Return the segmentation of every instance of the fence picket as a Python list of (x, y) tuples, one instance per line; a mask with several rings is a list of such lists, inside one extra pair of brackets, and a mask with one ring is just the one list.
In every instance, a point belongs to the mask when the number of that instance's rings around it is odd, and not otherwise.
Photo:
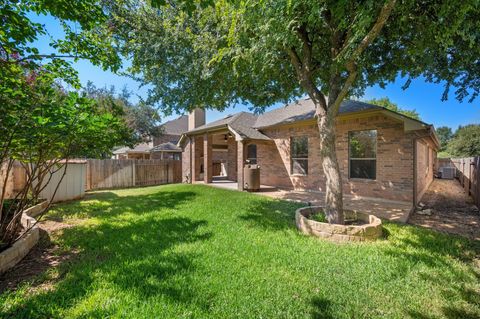
[(171, 183), (177, 183), (181, 182), (181, 161), (177, 160), (164, 160), (160, 159), (142, 160), (120, 160), (108, 159), (102, 160), (95, 159), (88, 160), (87, 171), (87, 190), (114, 188), (124, 188), (136, 186), (140, 186), (157, 185)]

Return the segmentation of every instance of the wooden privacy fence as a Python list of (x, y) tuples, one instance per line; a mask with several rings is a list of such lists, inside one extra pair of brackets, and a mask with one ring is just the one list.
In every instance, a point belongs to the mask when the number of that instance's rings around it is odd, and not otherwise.
[(475, 157), (459, 158), (438, 159), (437, 164), (437, 170), (441, 167), (456, 167), (456, 176), (464, 189), (467, 193), (471, 195), (477, 207), (480, 207), (480, 156)]
[(115, 188), (123, 188), (141, 186), (156, 185), (181, 182), (181, 160), (164, 160), (160, 159), (138, 160), (129, 159), (127, 160), (108, 159), (100, 160), (93, 159), (87, 161), (86, 180), (86, 189), (89, 190)]

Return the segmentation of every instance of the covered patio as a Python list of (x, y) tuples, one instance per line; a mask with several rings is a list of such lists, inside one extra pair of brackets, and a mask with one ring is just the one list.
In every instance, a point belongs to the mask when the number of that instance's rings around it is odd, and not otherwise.
[(244, 180), (243, 168), (246, 163), (256, 164), (257, 160), (257, 144), (262, 143), (273, 143), (269, 138), (258, 131), (250, 128), (256, 118), (250, 113), (243, 112), (197, 128), (190, 131), (186, 134), (182, 136), (180, 143), (184, 145), (184, 158), (189, 159), (184, 162), (184, 174), (189, 182), (194, 183), (201, 182), (205, 184), (221, 184), (227, 188), (243, 190)]

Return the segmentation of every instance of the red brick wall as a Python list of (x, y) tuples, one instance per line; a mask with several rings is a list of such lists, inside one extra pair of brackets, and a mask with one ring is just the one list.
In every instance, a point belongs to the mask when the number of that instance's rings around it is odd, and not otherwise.
[[(382, 115), (376, 115), (368, 117), (337, 121), (337, 154), (343, 180), (344, 194), (373, 197), (379, 197), (387, 199), (413, 201), (413, 166), (414, 162), (413, 135), (404, 132), (402, 123)], [(325, 191), (325, 181), (319, 153), (319, 136), (316, 124), (310, 124), (262, 130), (265, 134), (273, 139), (273, 143), (265, 143), (257, 144), (258, 163), (261, 167), (261, 184), (290, 188)], [(377, 173), (376, 180), (370, 180), (348, 179), (348, 132), (356, 130), (368, 130), (377, 129)], [(308, 176), (290, 176), (290, 137), (308, 135), (309, 151)]]

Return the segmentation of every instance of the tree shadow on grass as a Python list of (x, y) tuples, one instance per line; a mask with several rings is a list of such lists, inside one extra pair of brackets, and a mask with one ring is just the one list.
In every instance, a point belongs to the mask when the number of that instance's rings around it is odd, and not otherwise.
[[(142, 215), (142, 212), (152, 212), (161, 207), (174, 207), (191, 198), (194, 193), (184, 192), (160, 192), (155, 194), (147, 195), (119, 197), (101, 194), (102, 200), (108, 202), (110, 209), (107, 214), (87, 205), (85, 215), (91, 217), (101, 217), (101, 222), (94, 225), (85, 225), (64, 229), (58, 240), (62, 245), (79, 251), (75, 259), (59, 266), (59, 277), (48, 283), (49, 289), (37, 289), (36, 293), (29, 293), (21, 303), (16, 303), (9, 309), (0, 308), (0, 318), (40, 318), (61, 316), (66, 311), (97, 293), (104, 287), (116, 293), (108, 298), (120, 298), (125, 294), (141, 303), (150, 298), (163, 298), (174, 303), (188, 303), (202, 309), (209, 308), (208, 301), (199, 298), (191, 279), (196, 270), (195, 261), (199, 256), (190, 245), (209, 240), (213, 234), (206, 229), (207, 224), (206, 220), (196, 220), (184, 217), (158, 214)], [(82, 310), (82, 316), (92, 317), (103, 317), (113, 313), (123, 306), (113, 302), (111, 307), (106, 307)], [(140, 215), (123, 220), (109, 219), (130, 210), (138, 210)], [(68, 216), (79, 207), (74, 206), (68, 207), (57, 207), (56, 216)]]
[[(474, 259), (480, 257), (480, 242), (466, 239), (460, 236), (445, 234), (415, 226), (391, 225), (398, 230), (392, 232), (390, 243), (385, 249), (385, 253), (400, 259), (409, 260), (412, 265), (422, 264), (432, 269), (445, 269), (441, 272), (425, 272), (420, 274), (421, 279), (427, 281), (433, 286), (446, 288), (442, 293), (445, 300), (456, 298), (462, 299), (462, 306), (443, 306), (441, 310), (446, 318), (480, 318), (480, 300), (479, 285), (475, 290), (468, 287), (474, 282), (480, 278), (480, 270), (474, 264)], [(417, 311), (409, 310), (409, 316), (416, 318), (431, 318), (429, 314), (422, 314)], [(400, 267), (399, 276), (406, 276), (410, 269)], [(462, 268), (457, 265), (457, 261), (467, 266)], [(446, 287), (446, 282), (454, 282)]]
[(115, 192), (100, 192), (88, 195), (85, 200), (68, 202), (55, 205), (49, 213), (43, 217), (43, 220), (61, 221), (70, 218), (88, 218), (95, 217), (103, 219), (107, 219), (128, 213), (142, 214), (160, 210), (166, 208), (175, 208), (193, 199), (197, 195), (193, 192), (171, 191), (157, 191), (159, 192), (143, 195), (118, 196)]
[(333, 319), (336, 317), (335, 316), (332, 312), (332, 303), (330, 300), (323, 298), (318, 297), (314, 297), (312, 300), (312, 304), (314, 309), (311, 317), (314, 319)]
[(239, 216), (237, 217), (253, 226), (271, 230), (280, 230), (295, 227), (295, 211), (297, 208), (305, 206), (305, 204), (279, 200), (263, 200), (252, 201), (252, 203), (248, 208), (245, 214)]

